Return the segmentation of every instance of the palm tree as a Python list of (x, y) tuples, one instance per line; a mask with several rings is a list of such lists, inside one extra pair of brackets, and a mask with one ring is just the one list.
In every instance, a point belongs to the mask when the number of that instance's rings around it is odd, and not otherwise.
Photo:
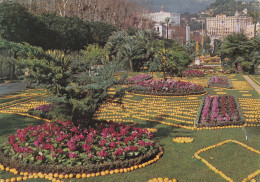
[(258, 12), (254, 11), (256, 12), (251, 12), (248, 14), (252, 17), (252, 21), (254, 25), (254, 38), (256, 35), (256, 28), (257, 20), (260, 15), (260, 12)]
[(124, 42), (125, 36), (127, 36), (127, 33), (124, 31), (118, 31), (120, 32), (116, 32), (111, 35), (108, 40), (105, 46), (105, 47), (109, 52), (109, 60), (111, 60), (113, 56), (115, 57), (120, 49), (122, 45)]
[(165, 19), (166, 25), (166, 35), (167, 37), (166, 38), (168, 39), (168, 26), (170, 21), (170, 17), (166, 17)]

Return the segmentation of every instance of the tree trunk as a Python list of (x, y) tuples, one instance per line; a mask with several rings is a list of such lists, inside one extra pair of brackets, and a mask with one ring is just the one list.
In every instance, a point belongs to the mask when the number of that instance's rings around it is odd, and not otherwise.
[(11, 64), (11, 77), (10, 75), (11, 79), (12, 81), (15, 77), (15, 64)]
[(3, 78), (3, 69), (2, 68), (3, 62), (1, 60), (0, 65), (0, 72), (1, 70), (0, 76), (2, 80)]
[(256, 22), (254, 25), (254, 38), (256, 35)]
[(133, 72), (133, 63), (132, 59), (129, 59), (130, 71)]

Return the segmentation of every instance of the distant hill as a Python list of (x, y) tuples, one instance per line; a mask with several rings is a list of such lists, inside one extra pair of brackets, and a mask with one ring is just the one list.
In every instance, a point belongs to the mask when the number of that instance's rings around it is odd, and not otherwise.
[(236, 2), (235, 0), (216, 0), (215, 2), (210, 5), (207, 9), (207, 11), (212, 12), (210, 13), (214, 16), (221, 13), (225, 14), (229, 16), (233, 16), (234, 15), (236, 10), (238, 10), (238, 12), (240, 12), (244, 10), (246, 8), (248, 11), (249, 12), (255, 11), (256, 12), (260, 11), (260, 8), (256, 2), (244, 2), (240, 1)]
[[(126, 0), (128, 1), (132, 1), (136, 2), (140, 4), (140, 6), (145, 7), (152, 12), (160, 11), (162, 5), (164, 6), (164, 10), (166, 11), (180, 13), (188, 12), (191, 13), (196, 13), (199, 11), (203, 11), (207, 9), (210, 5), (211, 4), (215, 2), (215, 0)], [(252, 0), (243, 0), (247, 2)], [(253, 0), (256, 1), (258, 0)]]

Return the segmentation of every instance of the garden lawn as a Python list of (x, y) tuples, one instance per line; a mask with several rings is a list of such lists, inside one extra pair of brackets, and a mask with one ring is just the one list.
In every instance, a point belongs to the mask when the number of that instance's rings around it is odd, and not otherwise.
[[(115, 105), (110, 105), (104, 106), (98, 114), (98, 118), (110, 119), (118, 121), (123, 120), (126, 122), (130, 122), (134, 121), (138, 123), (138, 126), (145, 128), (155, 128), (159, 130), (155, 135), (155, 139), (159, 141), (164, 151), (163, 157), (155, 163), (147, 167), (130, 172), (90, 178), (87, 181), (106, 181), (110, 182), (115, 181), (138, 181), (136, 182), (145, 181), (157, 177), (162, 177), (175, 178), (179, 181), (196, 182), (220, 182), (225, 181), (222, 177), (211, 170), (200, 160), (193, 157), (198, 150), (218, 143), (230, 139), (236, 140), (258, 150), (260, 149), (260, 123), (253, 121), (249, 123), (249, 119), (254, 118), (259, 119), (259, 104), (260, 100), (259, 96), (245, 80), (241, 75), (232, 74), (226, 75), (217, 74), (220, 76), (225, 76), (231, 79), (234, 89), (216, 88), (205, 88), (211, 95), (222, 94), (229, 94), (238, 97), (243, 112), (248, 113), (245, 117), (247, 123), (259, 124), (259, 127), (245, 127), (245, 131), (240, 128), (233, 128), (214, 130), (206, 130), (196, 131), (183, 128), (183, 126), (193, 127), (192, 123), (195, 120), (202, 96), (176, 97), (154, 97), (148, 96), (127, 94), (127, 97), (123, 100), (125, 108)], [(201, 153), (200, 156), (204, 158), (210, 163), (235, 181), (241, 181), (249, 175), (260, 168), (260, 155), (257, 154), (235, 143), (228, 143), (221, 146)], [(8, 135), (15, 132), (19, 128), (24, 128), (31, 124), (42, 124), (43, 122), (35, 119), (11, 114), (0, 113), (0, 143), (7, 141)], [(171, 140), (175, 137), (182, 137), (187, 136), (194, 138), (193, 143), (185, 144), (175, 143)], [(207, 79), (213, 75), (208, 75), (204, 78), (177, 78), (183, 81), (190, 81), (196, 83), (207, 84)], [(6, 172), (0, 171), (0, 178), (9, 178), (15, 175)], [(164, 123), (170, 123), (182, 126), (180, 127), (173, 127)], [(73, 179), (68, 181), (86, 181), (86, 179)], [(40, 179), (27, 180), (30, 181), (48, 181)], [(249, 135), (249, 140), (246, 140), (245, 133)], [(255, 179), (260, 181), (260, 174)], [(157, 73), (153, 75), (160, 77)]]

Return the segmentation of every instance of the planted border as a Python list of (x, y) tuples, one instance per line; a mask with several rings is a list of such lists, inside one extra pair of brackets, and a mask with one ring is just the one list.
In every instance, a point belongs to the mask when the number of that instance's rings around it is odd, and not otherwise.
[(158, 143), (156, 143), (154, 148), (151, 152), (133, 159), (120, 161), (110, 162), (105, 162), (101, 164), (92, 164), (85, 166), (65, 166), (61, 164), (62, 165), (45, 165), (29, 164), (25, 164), (20, 160), (12, 160), (10, 156), (9, 158), (4, 155), (3, 150), (4, 149), (0, 148), (0, 164), (7, 166), (10, 168), (14, 168), (18, 171), (26, 171), (32, 173), (44, 172), (45, 173), (63, 173), (68, 174), (89, 173), (95, 173), (107, 170), (112, 170), (116, 169), (134, 167), (132, 166), (143, 164), (147, 162), (151, 164), (152, 163), (156, 161), (150, 161), (155, 158), (159, 159), (163, 153), (162, 149)]
[[(219, 120), (208, 122), (206, 126), (204, 122), (202, 125), (201, 121), (202, 117), (202, 111), (205, 105), (206, 97), (207, 97), (209, 96), (205, 96), (203, 99), (202, 97), (202, 101), (201, 101), (198, 113), (196, 117), (195, 123), (195, 127), (211, 127), (222, 126), (239, 125), (243, 125), (245, 123), (245, 119), (243, 115), (242, 110), (239, 104), (238, 99), (234, 96), (229, 96), (232, 97), (234, 100), (236, 105), (236, 109), (238, 113), (238, 115), (240, 119), (237, 121), (230, 120), (223, 123), (223, 121), (217, 121)], [(212, 102), (209, 104), (212, 105)]]

